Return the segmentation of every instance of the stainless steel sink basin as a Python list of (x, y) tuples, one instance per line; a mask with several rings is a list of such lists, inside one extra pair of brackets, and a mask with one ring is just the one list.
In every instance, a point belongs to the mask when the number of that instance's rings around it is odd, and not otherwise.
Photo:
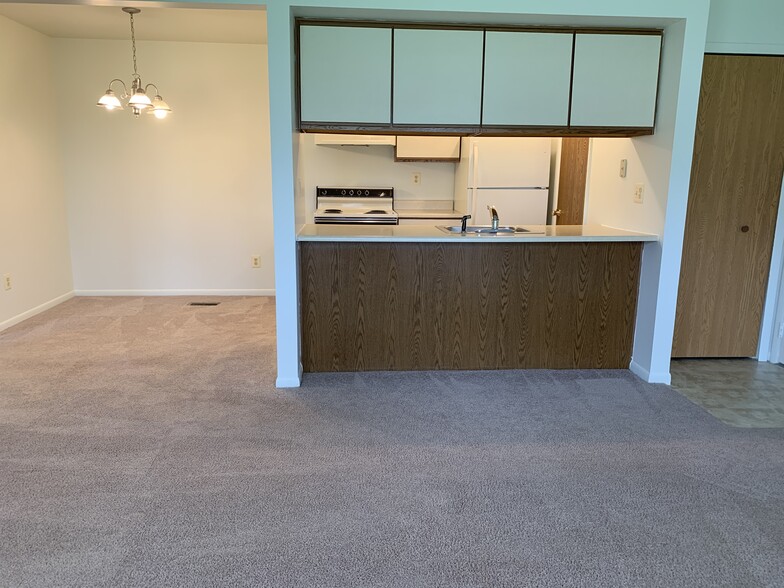
[[(465, 234), (478, 235), (512, 235), (524, 233), (536, 234), (528, 229), (518, 226), (500, 226), (495, 230), (489, 225), (468, 225), (465, 230)], [(461, 225), (449, 226), (440, 225), (436, 227), (447, 234), (463, 234)]]

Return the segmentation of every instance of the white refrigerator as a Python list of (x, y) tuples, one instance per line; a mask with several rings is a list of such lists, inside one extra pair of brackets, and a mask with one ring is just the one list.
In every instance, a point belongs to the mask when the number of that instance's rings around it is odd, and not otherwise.
[(487, 209), (488, 205), (496, 207), (501, 225), (547, 225), (551, 156), (551, 138), (487, 137), (469, 137), (462, 139), (461, 151), (462, 156), (457, 168), (455, 187), (455, 210), (473, 215), (469, 224), (490, 224), (490, 214)]

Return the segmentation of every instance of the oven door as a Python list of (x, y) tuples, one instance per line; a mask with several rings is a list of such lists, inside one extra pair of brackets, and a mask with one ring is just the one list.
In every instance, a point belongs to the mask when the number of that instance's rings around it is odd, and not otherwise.
[(364, 215), (350, 216), (328, 215), (314, 215), (314, 224), (360, 225), (398, 225), (398, 217), (395, 215), (383, 215), (374, 216)]

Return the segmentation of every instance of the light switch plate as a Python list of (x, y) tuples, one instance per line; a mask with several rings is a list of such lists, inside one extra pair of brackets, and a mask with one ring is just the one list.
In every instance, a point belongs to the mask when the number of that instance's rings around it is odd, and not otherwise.
[(625, 178), (627, 175), (627, 166), (628, 162), (627, 159), (622, 159), (620, 163), (620, 165), (619, 174), (621, 178)]

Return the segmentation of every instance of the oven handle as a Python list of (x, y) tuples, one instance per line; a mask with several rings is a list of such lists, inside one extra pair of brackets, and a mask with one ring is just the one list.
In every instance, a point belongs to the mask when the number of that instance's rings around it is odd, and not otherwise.
[(356, 220), (334, 219), (314, 219), (314, 224), (350, 225), (399, 225), (398, 219), (380, 220)]

